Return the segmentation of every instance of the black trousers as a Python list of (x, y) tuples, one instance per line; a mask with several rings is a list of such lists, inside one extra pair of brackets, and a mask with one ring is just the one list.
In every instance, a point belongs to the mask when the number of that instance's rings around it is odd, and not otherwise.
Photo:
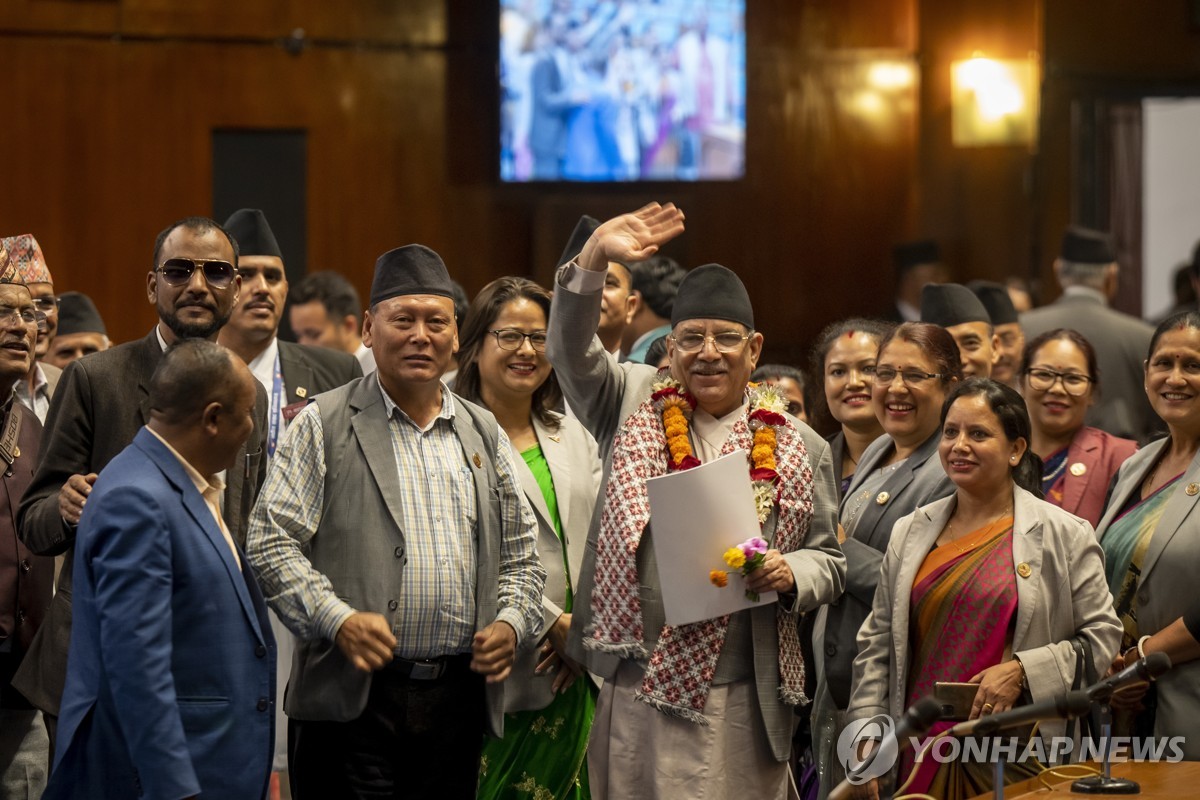
[(367, 705), (360, 717), (350, 722), (288, 720), (289, 776), (293, 800), (394, 800), (400, 798), (440, 798), (470, 800), (475, 798), (485, 725), (484, 677), (468, 670), (470, 655), (453, 658), (440, 678), (433, 680), (414, 680), (389, 667), (374, 673)]

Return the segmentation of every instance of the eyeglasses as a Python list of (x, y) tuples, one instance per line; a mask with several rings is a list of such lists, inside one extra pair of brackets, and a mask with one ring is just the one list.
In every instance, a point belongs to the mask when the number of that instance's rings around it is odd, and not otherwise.
[(1061, 380), (1064, 390), (1068, 395), (1078, 397), (1084, 395), (1093, 381), (1091, 377), (1077, 373), (1066, 373), (1043, 369), (1029, 369), (1024, 372), (1028, 378), (1030, 387), (1039, 391), (1049, 391), (1057, 381)]
[(863, 370), (867, 375), (872, 375), (876, 381), (886, 385), (891, 384), (899, 374), (903, 383), (910, 387), (921, 385), (929, 380), (943, 377), (942, 373), (928, 373), (914, 369), (898, 370), (888, 367), (869, 367)]
[(57, 298), (52, 296), (44, 297), (34, 298), (33, 303), (36, 309), (44, 314), (50, 314), (57, 310), (58, 306)]
[(196, 259), (181, 257), (174, 257), (166, 260), (155, 270), (163, 276), (164, 282), (171, 286), (182, 286), (189, 283), (196, 268), (202, 269), (205, 279), (210, 286), (217, 289), (229, 288), (237, 274), (236, 268), (227, 261), (216, 259)]
[(720, 353), (727, 354), (736, 352), (753, 333), (753, 331), (743, 334), (733, 331), (728, 331), (709, 335), (697, 332), (687, 332), (678, 336), (672, 335), (671, 338), (680, 351), (686, 353), (700, 352), (708, 342), (712, 342), (716, 350)]
[(37, 310), (30, 308), (19, 309), (7, 306), (0, 306), (0, 324), (10, 325), (16, 322), (29, 326), (36, 326), (37, 330), (43, 332), (47, 330), (47, 320), (45, 314)]
[(508, 351), (515, 351), (520, 349), (525, 339), (529, 340), (531, 346), (536, 352), (545, 353), (547, 341), (547, 334), (544, 330), (532, 333), (525, 333), (515, 329), (499, 329), (487, 331), (496, 337), (497, 345), (502, 349)]

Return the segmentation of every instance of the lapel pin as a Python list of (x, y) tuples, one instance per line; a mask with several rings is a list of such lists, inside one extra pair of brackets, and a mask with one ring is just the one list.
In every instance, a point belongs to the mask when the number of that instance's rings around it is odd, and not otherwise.
[(548, 438), (552, 441), (556, 443), (560, 443), (561, 439), (560, 435), (549, 435)]
[(477, 452), (472, 455), (472, 461), (475, 467), (480, 469), (482, 466), (482, 461), (480, 456)]
[(295, 393), (298, 397), (303, 398), (307, 398), (307, 389), (303, 387), (296, 387)]
[(1070, 465), (1069, 470), (1072, 475), (1076, 477), (1082, 476), (1087, 472), (1087, 468), (1085, 464), (1081, 462), (1077, 462)]
[(1032, 570), (1028, 563), (1022, 562), (1017, 567), (1017, 573), (1022, 578), (1028, 578), (1032, 575)]
[(881, 506), (887, 503), (890, 498), (890, 494), (886, 491), (881, 491), (877, 496), (875, 500), (876, 503)]
[(1194, 482), (1188, 484), (1185, 488), (1185, 493), (1189, 496), (1196, 496), (1200, 491), (1200, 484)]

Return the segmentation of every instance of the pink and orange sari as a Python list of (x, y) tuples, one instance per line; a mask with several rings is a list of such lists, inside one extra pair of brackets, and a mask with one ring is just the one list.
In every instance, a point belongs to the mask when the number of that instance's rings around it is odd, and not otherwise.
[[(1003, 661), (1012, 636), (1017, 610), (1017, 590), (1012, 551), (1013, 519), (1010, 515), (929, 553), (916, 575), (911, 592), (910, 635), (911, 657), (906, 705), (933, 693), (935, 682), (967, 682), (982, 671)], [(991, 790), (991, 764), (938, 763), (928, 756), (917, 767), (917, 774), (906, 792), (925, 793), (944, 798), (967, 797)], [(907, 755), (898, 778), (902, 782), (913, 767), (912, 754)], [(949, 728), (954, 723), (940, 722), (929, 731), (931, 737)], [(1007, 780), (1030, 776), (1022, 770)]]

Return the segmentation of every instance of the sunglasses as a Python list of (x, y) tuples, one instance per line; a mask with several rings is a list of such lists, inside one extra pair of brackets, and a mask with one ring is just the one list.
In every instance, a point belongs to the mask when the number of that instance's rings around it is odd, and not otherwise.
[(165, 260), (156, 270), (169, 286), (182, 286), (189, 283), (194, 272), (197, 268), (201, 269), (207, 283), (213, 288), (222, 289), (229, 288), (237, 274), (236, 268), (227, 261), (216, 259), (196, 259), (181, 257), (173, 257)]

